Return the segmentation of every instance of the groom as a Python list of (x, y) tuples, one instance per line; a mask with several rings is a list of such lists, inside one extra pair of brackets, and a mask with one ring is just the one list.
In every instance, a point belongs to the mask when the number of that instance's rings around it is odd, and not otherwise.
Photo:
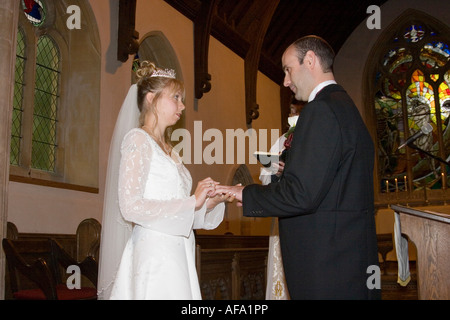
[(255, 184), (244, 187), (238, 186), (219, 186), (216, 191), (234, 193), (238, 201), (242, 202), (244, 217), (262, 217), (279, 216), (280, 241), (288, 289), (292, 299), (380, 299), (380, 289), (370, 289), (366, 283), (371, 274), (368, 269), (371, 265), (378, 265), (378, 258), (375, 225), (374, 221), (373, 180), (374, 149), (372, 140), (354, 103), (342, 87), (336, 84), (333, 73), (334, 52), (327, 42), (316, 36), (308, 36), (298, 40), (286, 49), (282, 58), (283, 69), (285, 73), (284, 85), (292, 90), (297, 100), (308, 101), (298, 121), (282, 178), (279, 182), (264, 186)]

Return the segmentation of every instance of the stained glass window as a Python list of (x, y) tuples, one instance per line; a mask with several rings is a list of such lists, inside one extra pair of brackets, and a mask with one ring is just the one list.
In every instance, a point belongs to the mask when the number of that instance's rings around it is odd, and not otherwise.
[(25, 35), (22, 29), (19, 29), (17, 36), (17, 47), (16, 54), (15, 75), (14, 92), (13, 103), (12, 122), (11, 133), (11, 142), (10, 163), (14, 165), (20, 165), (20, 152), (22, 137), (23, 100), (25, 82), (24, 80), (26, 56)]
[[(418, 21), (413, 23), (406, 24), (396, 35), (391, 38), (381, 62), (377, 67), (375, 83), (376, 84), (375, 109), (377, 122), (378, 158), (378, 179), (381, 193), (396, 191), (407, 191), (409, 186), (414, 190), (422, 188), (447, 188), (447, 172), (450, 168), (432, 156), (448, 161), (450, 157), (450, 131), (449, 127), (450, 111), (450, 59), (449, 40), (427, 24)], [(426, 124), (430, 124), (433, 129), (431, 133), (422, 135), (414, 141), (413, 148), (407, 147), (399, 148), (408, 138), (420, 131)]]
[(31, 23), (35, 26), (40, 26), (44, 23), (46, 16), (46, 9), (43, 1), (37, 0), (21, 0), (24, 13), (30, 23)]

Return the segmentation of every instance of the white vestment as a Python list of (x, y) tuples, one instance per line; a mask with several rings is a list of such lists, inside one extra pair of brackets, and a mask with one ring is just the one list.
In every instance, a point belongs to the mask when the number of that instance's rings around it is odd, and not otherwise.
[[(274, 217), (272, 220), (271, 231), (269, 239), (269, 246), (267, 268), (267, 276), (266, 299), (269, 300), (288, 300), (289, 296), (286, 283), (281, 253), (278, 225), (278, 218)], [(262, 168), (260, 174), (259, 178), (263, 185), (271, 184), (271, 175), (275, 174), (278, 170), (278, 164), (272, 164), (272, 167), (268, 168)], [(281, 153), (284, 149), (284, 143), (287, 138), (283, 135), (279, 137), (270, 150), (271, 153)]]

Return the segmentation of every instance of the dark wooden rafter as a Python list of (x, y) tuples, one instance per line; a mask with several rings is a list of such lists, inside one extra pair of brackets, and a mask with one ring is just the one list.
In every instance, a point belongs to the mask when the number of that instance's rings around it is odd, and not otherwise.
[(259, 107), (256, 101), (257, 78), (264, 40), (274, 13), (279, 4), (279, 0), (258, 1), (228, 0), (165, 0), (194, 22), (195, 95), (197, 99), (201, 99), (204, 93), (210, 92), (211, 86), (211, 76), (208, 72), (208, 59), (209, 37), (213, 36), (223, 43), (225, 43), (245, 61), (246, 123), (251, 126), (252, 121), (259, 117)]
[(202, 0), (200, 10), (194, 21), (194, 57), (195, 79), (195, 95), (197, 99), (201, 99), (203, 95), (211, 90), (211, 76), (208, 72), (208, 63), (209, 41), (213, 17), (214, 12), (217, 0)]
[(259, 106), (257, 103), (257, 78), (262, 47), (265, 36), (273, 15), (278, 5), (279, 0), (272, 0), (270, 1), (263, 1), (264, 5), (260, 5), (260, 10), (258, 16), (253, 18), (251, 26), (247, 35), (247, 39), (253, 39), (250, 42), (250, 47), (245, 58), (245, 83), (246, 91), (245, 89), (246, 99), (246, 123), (250, 126), (253, 120), (257, 119), (259, 116)]
[[(275, 0), (260, 2), (251, 2), (241, 1), (236, 3), (232, 3), (218, 0), (202, 0), (200, 8), (194, 20), (194, 24), (195, 44), (194, 48), (195, 60), (195, 88), (196, 98), (200, 99), (204, 93), (209, 92), (211, 88), (211, 76), (208, 72), (208, 58), (209, 38), (213, 31), (213, 27), (220, 29), (222, 35), (227, 34), (238, 40), (243, 44), (239, 50), (245, 61), (245, 86), (246, 121), (247, 125), (251, 125), (252, 121), (259, 117), (259, 107), (256, 101), (257, 76), (263, 42), (266, 33), (276, 8), (280, 0)], [(227, 3), (230, 5), (235, 4), (234, 9), (219, 10), (218, 5), (223, 9)], [(229, 15), (225, 14), (228, 11)]]
[[(258, 117), (258, 107), (255, 100), (257, 71), (254, 70), (254, 64), (259, 61), (258, 69), (276, 83), (282, 85), (284, 76), (281, 64), (281, 58), (284, 51), (292, 42), (301, 37), (310, 34), (316, 34), (326, 39), (337, 53), (347, 38), (360, 23), (367, 18), (367, 6), (372, 5), (382, 6), (387, 0), (362, 0), (355, 2), (350, 2), (343, 0), (335, 0), (330, 8), (324, 11), (323, 6), (313, 1), (285, 0), (215, 0), (214, 8), (206, 18), (211, 24), (198, 33), (205, 37), (212, 36), (225, 45), (243, 59), (246, 63), (246, 100), (247, 122), (250, 123)], [(204, 3), (212, 0), (164, 0), (192, 21), (199, 23), (198, 17)], [(198, 46), (196, 41), (195, 50), (201, 50), (195, 57), (196, 63), (205, 63), (203, 70), (207, 70), (208, 62), (208, 38)], [(249, 31), (255, 24), (259, 27), (251, 33)], [(281, 111), (287, 108), (281, 100)], [(197, 75), (197, 66), (196, 77), (200, 78), (206, 75)], [(205, 31), (209, 29), (209, 36)], [(202, 88), (201, 81), (198, 87)]]
[(118, 38), (117, 59), (122, 62), (127, 62), (129, 55), (133, 55), (137, 53), (139, 48), (139, 44), (138, 41), (139, 37), (139, 33), (135, 30), (136, 8), (136, 4), (137, 0), (119, 0), (119, 17)]

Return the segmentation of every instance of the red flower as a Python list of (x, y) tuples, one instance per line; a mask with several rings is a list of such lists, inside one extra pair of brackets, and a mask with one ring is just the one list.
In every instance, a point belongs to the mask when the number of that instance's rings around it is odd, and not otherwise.
[(288, 149), (292, 146), (291, 145), (293, 138), (293, 131), (292, 134), (291, 132), (284, 143), (285, 148)]

